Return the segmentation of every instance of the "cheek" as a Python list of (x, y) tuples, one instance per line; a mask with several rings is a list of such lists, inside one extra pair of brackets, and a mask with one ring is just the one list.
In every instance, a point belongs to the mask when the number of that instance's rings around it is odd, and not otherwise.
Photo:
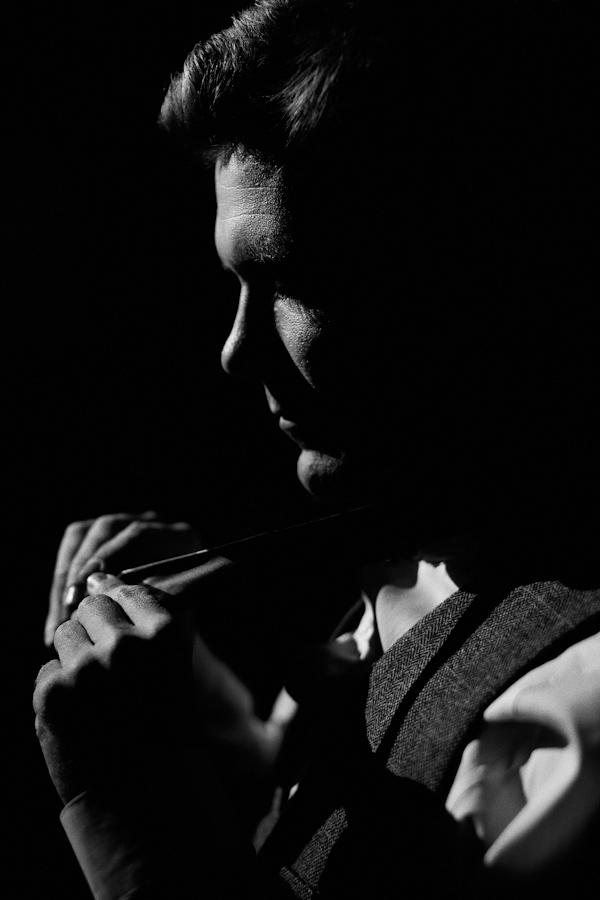
[(281, 298), (276, 300), (274, 307), (274, 320), (277, 333), (288, 354), (296, 367), (311, 386), (317, 389), (322, 386), (323, 372), (331, 368), (331, 346), (328, 337), (329, 330), (326, 323), (320, 315), (314, 311), (306, 308), (288, 298)]
[(358, 321), (356, 316), (325, 313), (305, 306), (287, 297), (276, 299), (274, 307), (274, 318), (277, 334), (292, 361), (305, 380), (342, 414), (348, 405), (354, 413), (363, 401), (372, 407), (373, 398), (382, 394), (397, 381), (390, 371), (397, 365), (397, 353), (387, 353), (382, 346), (381, 335), (375, 336), (368, 320)]

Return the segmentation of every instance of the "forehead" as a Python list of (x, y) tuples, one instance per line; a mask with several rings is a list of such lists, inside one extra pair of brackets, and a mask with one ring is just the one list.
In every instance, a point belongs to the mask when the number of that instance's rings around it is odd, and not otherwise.
[(372, 274), (372, 259), (380, 257), (382, 228), (372, 229), (369, 225), (373, 217), (373, 204), (370, 198), (368, 210), (358, 203), (354, 184), (348, 184), (343, 169), (335, 166), (307, 168), (300, 180), (297, 172), (264, 164), (251, 157), (234, 154), (228, 162), (218, 161), (214, 171), (217, 206), (214, 244), (225, 266), (237, 269), (246, 263), (272, 261), (281, 265), (288, 274), (302, 275), (304, 281), (328, 278), (334, 273), (338, 280), (351, 269), (353, 279), (358, 280), (364, 267)]
[(218, 160), (215, 170), (215, 184), (217, 207), (215, 238), (217, 249), (225, 262), (235, 265), (237, 260), (256, 257), (263, 259), (284, 255), (290, 243), (289, 216), (286, 206), (283, 179), (280, 171), (266, 166), (251, 158), (243, 158), (235, 154), (226, 164)]

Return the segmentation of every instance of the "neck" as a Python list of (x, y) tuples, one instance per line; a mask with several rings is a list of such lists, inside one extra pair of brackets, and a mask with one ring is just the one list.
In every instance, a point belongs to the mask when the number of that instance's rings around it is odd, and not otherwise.
[(447, 571), (445, 563), (434, 564), (423, 560), (409, 560), (405, 559), (382, 562), (362, 569), (363, 599), (373, 610), (382, 649), (386, 650), (424, 616), (454, 593), (459, 588)]

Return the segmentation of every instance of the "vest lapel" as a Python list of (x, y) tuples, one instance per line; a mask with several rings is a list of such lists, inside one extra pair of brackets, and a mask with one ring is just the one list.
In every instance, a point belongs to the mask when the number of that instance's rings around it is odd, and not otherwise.
[[(539, 664), (600, 627), (600, 591), (573, 590), (555, 581), (517, 587), (505, 595), (502, 590), (474, 593), (459, 591), (421, 620), (376, 663), (371, 673), (365, 710), (367, 743), (362, 713), (355, 718), (359, 739), (340, 727), (333, 746), (300, 786), (257, 858), (267, 878), (279, 878), (281, 895), (305, 898), (324, 896), (355, 896), (359, 879), (380, 870), (382, 885), (393, 886), (396, 882), (386, 877), (386, 866), (396, 866), (399, 848), (404, 846), (403, 872), (412, 866), (417, 884), (422, 887), (423, 872), (448, 871), (438, 863), (439, 846), (432, 834), (444, 834), (439, 843), (449, 848), (448, 866), (455, 863), (451, 841), (444, 830), (457, 825), (445, 811), (441, 796), (447, 791), (470, 731), (476, 727), (486, 706), (526, 670)], [(358, 896), (388, 896), (367, 884)], [(432, 840), (436, 852), (430, 861), (425, 853)], [(369, 857), (369, 840), (374, 857)]]
[(429, 614), (397, 642), (375, 665), (371, 674), (366, 711), (367, 736), (372, 749), (395, 775), (406, 777), (434, 791), (446, 791), (455, 768), (451, 763), (465, 744), (468, 735), (489, 703), (527, 670), (556, 655), (566, 646), (598, 628), (600, 616), (600, 591), (573, 590), (558, 582), (546, 582), (517, 587), (499, 601), (492, 595), (459, 592)]

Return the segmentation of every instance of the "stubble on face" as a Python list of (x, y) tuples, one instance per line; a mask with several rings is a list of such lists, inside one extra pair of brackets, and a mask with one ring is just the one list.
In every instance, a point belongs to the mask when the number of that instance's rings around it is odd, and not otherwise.
[(238, 360), (243, 362), (239, 369), (242, 374), (258, 378), (263, 384), (270, 409), (282, 428), (300, 449), (297, 465), (298, 478), (306, 489), (318, 496), (327, 495), (343, 463), (340, 429), (336, 427), (337, 410), (328, 386), (337, 370), (335, 360), (324, 359), (328, 318), (313, 299), (309, 284), (310, 257), (304, 251), (299, 255), (286, 202), (285, 186), (281, 172), (269, 168), (250, 158), (234, 155), (226, 164), (218, 163), (215, 174), (217, 205), (215, 244), (224, 267), (233, 271), (240, 281), (240, 295), (236, 320), (224, 348), (223, 356), (225, 369), (234, 372)]
[[(448, 438), (447, 417), (438, 415), (441, 401), (429, 394), (425, 386), (439, 362), (428, 356), (427, 334), (413, 323), (406, 311), (416, 307), (401, 251), (378, 255), (378, 236), (362, 237), (379, 222), (375, 211), (365, 223), (363, 210), (352, 218), (348, 203), (339, 215), (330, 199), (290, 193), (282, 171), (267, 167), (250, 157), (234, 156), (216, 167), (217, 216), (214, 240), (223, 265), (235, 272), (241, 284), (237, 318), (224, 348), (224, 367), (262, 381), (273, 416), (300, 448), (296, 471), (303, 486), (318, 498), (358, 504), (394, 494), (410, 515), (442, 495), (452, 453), (438, 449)], [(394, 245), (395, 224), (384, 246)], [(440, 395), (450, 377), (440, 381)]]

